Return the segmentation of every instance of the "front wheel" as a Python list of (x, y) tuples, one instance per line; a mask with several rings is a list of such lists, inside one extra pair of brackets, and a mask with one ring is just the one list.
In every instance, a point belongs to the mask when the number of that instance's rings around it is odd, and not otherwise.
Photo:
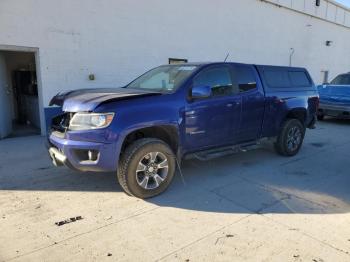
[(283, 124), (280, 132), (278, 136), (277, 140), (275, 144), (275, 148), (278, 153), (285, 156), (292, 156), (296, 155), (299, 151), (302, 145), (305, 134), (305, 128), (304, 126), (299, 120), (295, 119), (287, 119)]
[(159, 139), (145, 138), (136, 141), (128, 147), (121, 157), (117, 174), (118, 180), (125, 192), (133, 196), (143, 199), (153, 197), (165, 191), (170, 184), (174, 176), (176, 168), (176, 161), (175, 156), (170, 147), (165, 143)]

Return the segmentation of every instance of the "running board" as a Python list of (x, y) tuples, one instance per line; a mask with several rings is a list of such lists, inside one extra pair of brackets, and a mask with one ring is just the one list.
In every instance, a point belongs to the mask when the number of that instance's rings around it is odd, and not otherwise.
[(191, 159), (195, 158), (201, 161), (206, 161), (217, 158), (229, 155), (232, 155), (241, 152), (245, 152), (256, 149), (260, 147), (260, 142), (249, 142), (251, 143), (247, 143), (231, 146), (221, 147), (208, 150), (201, 151), (187, 155), (185, 158), (187, 159)]

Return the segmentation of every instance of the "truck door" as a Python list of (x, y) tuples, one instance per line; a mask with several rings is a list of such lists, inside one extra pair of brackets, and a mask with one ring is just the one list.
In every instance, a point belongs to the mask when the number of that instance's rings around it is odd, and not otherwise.
[(260, 137), (264, 115), (265, 107), (265, 96), (263, 88), (258, 75), (254, 67), (249, 65), (238, 65), (240, 64), (234, 66), (234, 72), (237, 78), (238, 85), (240, 94), (242, 101), (242, 108), (241, 117), (238, 130), (236, 137), (237, 138), (236, 142), (240, 143), (245, 142), (256, 140)]
[(219, 146), (231, 143), (233, 138), (231, 132), (234, 125), (238, 127), (240, 116), (240, 112), (241, 108), (240, 103), (240, 97), (235, 96), (238, 92), (237, 85), (233, 85), (232, 76), (232, 67), (225, 65), (220, 65), (207, 68), (197, 74), (192, 83), (192, 87), (199, 86), (210, 86), (212, 90), (212, 97), (189, 102), (186, 107), (185, 114), (186, 142), (188, 149), (193, 150), (203, 149), (202, 148)]

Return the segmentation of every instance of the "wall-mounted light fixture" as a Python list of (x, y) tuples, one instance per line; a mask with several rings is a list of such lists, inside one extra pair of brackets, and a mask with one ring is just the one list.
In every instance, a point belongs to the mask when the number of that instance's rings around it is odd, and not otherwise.
[(326, 46), (331, 46), (333, 42), (334, 41), (327, 40), (326, 42)]
[(95, 80), (95, 75), (93, 74), (89, 74), (88, 79), (89, 77), (90, 82), (91, 81)]

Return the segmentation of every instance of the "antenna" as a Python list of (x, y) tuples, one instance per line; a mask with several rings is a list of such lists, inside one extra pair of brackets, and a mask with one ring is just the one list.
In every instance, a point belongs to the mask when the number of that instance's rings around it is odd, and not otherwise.
[(227, 53), (226, 57), (225, 57), (224, 61), (225, 63), (230, 55), (230, 53)]

